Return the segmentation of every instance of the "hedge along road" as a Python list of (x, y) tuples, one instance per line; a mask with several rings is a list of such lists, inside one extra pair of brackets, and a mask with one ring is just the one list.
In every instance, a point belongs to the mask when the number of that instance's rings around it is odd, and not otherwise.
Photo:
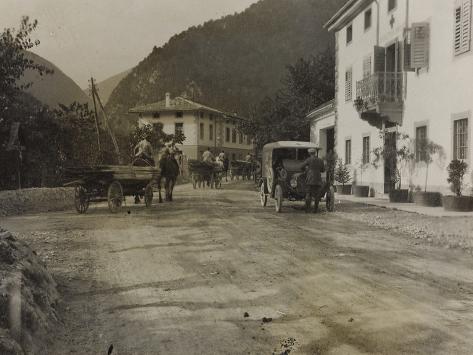
[[(86, 353), (105, 353), (112, 343), (116, 354), (289, 354), (385, 354), (408, 353), (449, 354), (470, 353), (473, 346), (473, 259), (459, 251), (434, 247), (397, 233), (391, 233), (341, 218), (337, 213), (305, 214), (296, 204), (277, 215), (271, 205), (263, 210), (254, 189), (249, 183), (236, 182), (224, 186), (223, 190), (194, 190), (188, 185), (178, 187), (173, 204), (154, 205), (150, 211), (141, 206), (131, 206), (118, 215), (111, 215), (105, 207), (92, 207), (87, 215), (77, 215), (74, 211), (6, 218), (2, 220), (2, 225), (29, 242), (45, 260), (58, 281), (63, 298), (59, 311), (65, 328), (57, 332), (51, 354)], [(341, 209), (356, 208), (351, 205), (341, 205)]]

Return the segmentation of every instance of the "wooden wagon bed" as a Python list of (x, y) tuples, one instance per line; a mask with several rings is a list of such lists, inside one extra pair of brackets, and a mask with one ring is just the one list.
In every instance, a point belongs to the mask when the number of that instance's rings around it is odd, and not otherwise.
[(117, 212), (122, 205), (126, 196), (133, 196), (144, 197), (146, 206), (151, 207), (153, 196), (153, 185), (159, 178), (160, 174), (160, 170), (154, 167), (149, 167), (126, 165), (102, 165), (98, 166), (74, 167), (66, 169), (66, 182), (63, 186), (73, 186), (75, 189), (75, 204), (76, 210), (80, 213), (86, 213), (90, 202), (100, 202), (107, 201), (111, 212)]

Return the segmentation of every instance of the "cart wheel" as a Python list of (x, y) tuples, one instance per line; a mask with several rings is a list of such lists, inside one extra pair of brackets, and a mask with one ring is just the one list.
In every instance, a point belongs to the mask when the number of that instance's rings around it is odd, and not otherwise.
[(282, 187), (280, 185), (276, 185), (275, 190), (274, 196), (275, 200), (275, 209), (277, 213), (280, 213), (282, 209), (283, 193)]
[(150, 183), (146, 186), (145, 191), (144, 198), (146, 207), (149, 208), (152, 206), (153, 198), (153, 185)]
[(326, 197), (326, 205), (327, 211), (332, 212), (334, 212), (335, 208), (335, 190), (333, 186), (331, 186), (327, 192)]
[(261, 206), (264, 207), (267, 205), (267, 200), (268, 198), (265, 189), (265, 182), (263, 181), (261, 182), (260, 191), (260, 198)]
[(89, 204), (89, 197), (87, 196), (87, 192), (85, 187), (82, 185), (80, 185), (75, 187), (74, 195), (75, 199), (74, 200), (76, 211), (80, 214), (84, 214), (88, 210)]
[(121, 185), (119, 181), (114, 181), (109, 185), (108, 190), (108, 195), (107, 193), (108, 200), (108, 204), (109, 208), (112, 213), (115, 213), (119, 211), (122, 205), (124, 197), (123, 194), (123, 190)]

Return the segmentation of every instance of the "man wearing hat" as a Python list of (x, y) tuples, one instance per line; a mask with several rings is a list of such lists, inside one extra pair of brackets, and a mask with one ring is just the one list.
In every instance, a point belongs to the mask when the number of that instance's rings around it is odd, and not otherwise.
[(310, 212), (311, 204), (313, 199), (315, 200), (313, 212), (315, 213), (318, 211), (318, 207), (320, 199), (320, 191), (322, 184), (322, 178), (321, 173), (325, 171), (324, 161), (316, 156), (316, 149), (310, 148), (308, 152), (310, 156), (301, 164), (301, 169), (306, 169), (306, 213)]

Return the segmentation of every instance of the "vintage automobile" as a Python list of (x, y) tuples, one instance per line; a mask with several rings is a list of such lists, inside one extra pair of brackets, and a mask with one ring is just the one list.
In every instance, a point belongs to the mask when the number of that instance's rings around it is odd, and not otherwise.
[[(268, 144), (263, 147), (262, 162), (262, 174), (260, 186), (260, 194), (261, 206), (266, 207), (269, 197), (274, 199), (276, 212), (281, 212), (283, 201), (285, 199), (292, 201), (304, 201), (306, 188), (305, 181), (305, 171), (301, 170), (301, 163), (309, 157), (308, 149), (313, 148), (318, 151), (318, 146), (313, 143), (308, 142), (286, 141), (281, 141)], [(327, 210), (331, 212), (334, 211), (334, 192), (333, 179), (330, 173), (322, 173), (323, 185), (320, 192), (321, 198), (325, 198)]]

